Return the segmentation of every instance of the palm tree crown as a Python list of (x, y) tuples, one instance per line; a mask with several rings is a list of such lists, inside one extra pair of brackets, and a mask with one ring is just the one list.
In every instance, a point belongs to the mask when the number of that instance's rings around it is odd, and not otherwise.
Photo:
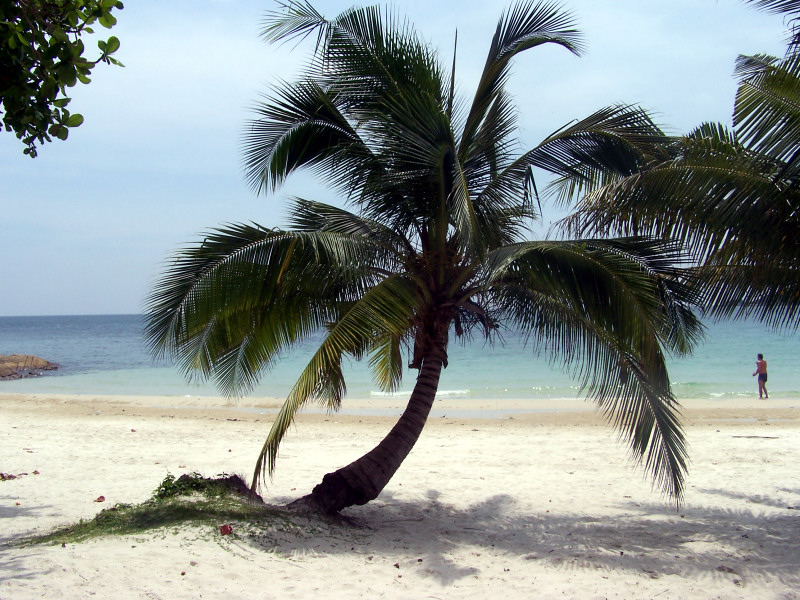
[(504, 87), (513, 56), (542, 44), (555, 44), (578, 54), (581, 42), (570, 15), (550, 3), (519, 3), (501, 17), (475, 95), (466, 103), (455, 94), (455, 67), (448, 73), (408, 23), (376, 7), (351, 9), (330, 21), (309, 4), (293, 2), (270, 14), (264, 33), (268, 41), (285, 41), (316, 34), (316, 50), (303, 79), (277, 85), (262, 103), (245, 139), (245, 172), (256, 191), (271, 192), (299, 168), (311, 169), (342, 194), (348, 209), (299, 198), (292, 201), (290, 228), (273, 230), (254, 225), (233, 225), (210, 232), (202, 244), (182, 250), (150, 296), (147, 333), (154, 352), (175, 354), (185, 370), (214, 377), (226, 394), (245, 393), (279, 353), (324, 327), (327, 334), (292, 389), (269, 432), (255, 469), (254, 484), (274, 469), (278, 446), (298, 410), (312, 399), (336, 410), (346, 392), (341, 366), (344, 357), (367, 358), (380, 388), (395, 391), (403, 377), (405, 353), (419, 373), (408, 407), (385, 440), (363, 458), (325, 477), (309, 498), (312, 506), (328, 513), (375, 498), (415, 443), (427, 417), (446, 358), (450, 335), (491, 335), (503, 326), (525, 331), (536, 349), (546, 349), (579, 375), (586, 391), (630, 442), (633, 457), (644, 462), (662, 488), (679, 499), (686, 465), (686, 451), (664, 363), (663, 347), (678, 353), (689, 351), (701, 328), (688, 307), (694, 295), (676, 264), (680, 257), (677, 247), (641, 238), (527, 241), (524, 234), (537, 213), (532, 168), (538, 166), (563, 175), (601, 169), (606, 163), (645, 162), (664, 136), (641, 110), (625, 106), (607, 108), (524, 153), (518, 153), (515, 108)]

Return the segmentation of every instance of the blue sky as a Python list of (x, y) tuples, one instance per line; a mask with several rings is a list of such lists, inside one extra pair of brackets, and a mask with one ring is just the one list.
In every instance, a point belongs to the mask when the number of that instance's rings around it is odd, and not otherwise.
[[(126, 68), (96, 67), (91, 85), (74, 88), (71, 109), (87, 119), (66, 141), (44, 145), (35, 161), (22, 155), (22, 144), (9, 132), (0, 132), (0, 316), (140, 313), (148, 290), (172, 251), (197, 239), (203, 231), (226, 222), (253, 221), (269, 227), (285, 224), (285, 197), (296, 193), (333, 203), (337, 200), (321, 183), (301, 175), (273, 195), (256, 197), (244, 182), (240, 162), (241, 133), (261, 92), (280, 78), (294, 79), (310, 46), (269, 46), (258, 38), (263, 16), (274, 4), (244, 0), (177, 0), (156, 3), (128, 1), (113, 32), (123, 43), (117, 55)], [(729, 123), (736, 86), (732, 73), (737, 54), (783, 53), (786, 27), (781, 17), (762, 13), (738, 0), (618, 0), (612, 1), (572, 0), (562, 3), (576, 14), (587, 48), (580, 59), (557, 47), (527, 51), (514, 65), (511, 89), (520, 107), (521, 142), (527, 148), (571, 120), (584, 117), (600, 107), (619, 102), (642, 104), (671, 133), (685, 133), (705, 120)], [(421, 37), (439, 49), (443, 61), (450, 65), (455, 29), (459, 40), (457, 73), (463, 94), (473, 89), (503, 5), (478, 1), (409, 0), (391, 5), (416, 25)], [(314, 3), (321, 12), (332, 17), (352, 3), (328, 0)]]

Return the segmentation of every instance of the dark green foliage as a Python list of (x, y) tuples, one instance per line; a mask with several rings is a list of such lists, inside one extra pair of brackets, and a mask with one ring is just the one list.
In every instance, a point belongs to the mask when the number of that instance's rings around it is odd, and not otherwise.
[[(735, 74), (739, 84), (733, 108), (733, 128), (717, 123), (705, 123), (683, 137), (663, 141), (661, 150), (631, 171), (605, 169), (581, 178), (565, 176), (560, 184), (563, 196), (570, 197), (578, 185), (591, 189), (569, 221), (574, 232), (583, 235), (615, 233), (657, 236), (669, 240), (678, 240), (696, 261), (695, 275), (704, 288), (703, 308), (718, 318), (743, 317), (759, 319), (768, 325), (792, 331), (800, 328), (800, 245), (797, 240), (800, 229), (800, 48), (793, 38), (783, 58), (761, 54), (737, 57)], [(793, 24), (800, 10), (799, 1), (764, 0), (753, 2), (762, 8), (791, 15)]]
[(168, 474), (159, 486), (153, 493), (152, 500), (157, 501), (178, 496), (186, 496), (201, 493), (207, 497), (218, 497), (231, 493), (235, 493), (248, 497), (251, 501), (262, 503), (262, 499), (253, 493), (242, 478), (237, 475), (231, 475), (221, 474), (213, 478), (205, 478), (196, 472), (191, 474), (185, 474), (176, 479), (173, 475)]
[(123, 3), (117, 0), (2, 0), (0, 4), (0, 112), (5, 130), (14, 132), (25, 146), (23, 152), (34, 158), (37, 154), (37, 145), (51, 141), (53, 137), (66, 141), (70, 129), (81, 125), (84, 119), (82, 115), (70, 112), (67, 108), (71, 100), (66, 90), (80, 82), (88, 85), (93, 67), (100, 62), (122, 66), (112, 55), (120, 48), (120, 41), (114, 36), (98, 41), (99, 56), (93, 61), (85, 57), (85, 46), (81, 36), (93, 33), (92, 25), (98, 23), (105, 28), (112, 28), (117, 22), (111, 11), (123, 9)]
[(220, 496), (225, 492), (225, 486), (217, 481), (204, 479), (200, 474), (195, 472), (191, 474), (185, 474), (177, 479), (169, 473), (153, 493), (152, 500), (157, 502), (168, 498), (191, 495), (193, 493), (202, 493), (209, 497)]

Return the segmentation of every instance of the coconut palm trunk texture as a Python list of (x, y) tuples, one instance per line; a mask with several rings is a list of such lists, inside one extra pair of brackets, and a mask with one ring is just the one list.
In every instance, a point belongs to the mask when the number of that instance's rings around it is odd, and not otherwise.
[(362, 505), (376, 498), (393, 477), (418, 440), (426, 423), (434, 401), (443, 364), (441, 356), (424, 359), (407, 406), (397, 422), (386, 436), (374, 449), (348, 465), (324, 476), (321, 483), (314, 487), (311, 494), (290, 503), (289, 508), (308, 509), (334, 515), (349, 506)]

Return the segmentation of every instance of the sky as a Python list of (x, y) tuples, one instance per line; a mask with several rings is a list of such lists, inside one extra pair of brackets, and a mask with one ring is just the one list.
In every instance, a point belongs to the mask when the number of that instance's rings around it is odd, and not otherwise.
[[(277, 5), (269, 1), (231, 0), (174, 0), (159, 3), (127, 0), (111, 33), (122, 41), (116, 56), (126, 67), (96, 66), (90, 84), (73, 87), (71, 111), (84, 114), (85, 124), (71, 131), (69, 139), (41, 146), (36, 160), (22, 155), (23, 146), (12, 133), (0, 131), (0, 316), (141, 313), (147, 294), (171, 255), (212, 228), (231, 222), (255, 222), (267, 227), (286, 226), (286, 198), (295, 195), (342, 204), (322, 182), (300, 173), (274, 194), (256, 196), (244, 180), (241, 164), (242, 134), (257, 101), (276, 81), (296, 79), (312, 48), (311, 44), (273, 46), (259, 38), (265, 13)], [(784, 53), (787, 27), (782, 16), (762, 13), (740, 0), (569, 0), (560, 3), (575, 14), (587, 48), (580, 58), (559, 47), (543, 47), (524, 52), (514, 64), (509, 88), (518, 102), (521, 146), (529, 149), (551, 132), (604, 106), (619, 103), (642, 105), (670, 134), (686, 133), (707, 120), (729, 124), (737, 84), (732, 75), (737, 54)], [(453, 40), (458, 30), (457, 75), (459, 91), (468, 97), (475, 86), (504, 4), (473, 0), (398, 0), (390, 5), (414, 24), (421, 38), (439, 50), (444, 65), (452, 64)], [(350, 1), (324, 0), (313, 3), (322, 14), (332, 17), (353, 5)], [(544, 228), (558, 214), (545, 203)], [(96, 56), (92, 41), (85, 56)]]

